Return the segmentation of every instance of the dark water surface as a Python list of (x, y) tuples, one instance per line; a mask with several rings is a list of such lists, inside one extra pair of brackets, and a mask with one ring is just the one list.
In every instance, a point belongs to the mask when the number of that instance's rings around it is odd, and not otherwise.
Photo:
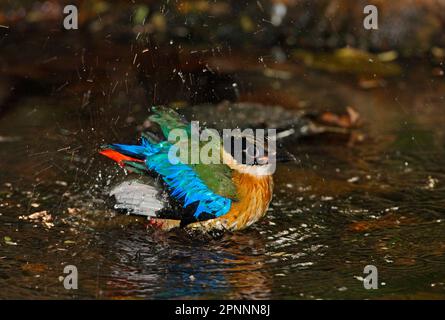
[[(434, 78), (422, 64), (410, 65), (405, 76), (387, 81), (385, 86), (369, 90), (360, 89), (354, 78), (312, 71), (299, 67), (285, 73), (239, 66), (230, 58), (226, 77), (205, 78), (204, 85), (196, 74), (186, 79), (172, 71), (173, 67), (157, 68), (141, 83), (125, 68), (133, 62), (121, 60), (102, 74), (97, 72), (89, 79), (89, 67), (79, 69), (84, 79), (68, 78), (66, 86), (26, 84), (0, 116), (0, 298), (264, 298), (305, 299), (356, 298), (445, 298), (445, 83), (442, 78)], [(170, 101), (181, 107), (184, 100), (197, 104), (208, 88), (216, 88), (210, 100), (219, 96), (283, 105), (290, 109), (296, 105), (332, 108), (352, 106), (359, 111), (363, 124), (352, 137), (319, 136), (285, 142), (286, 147), (297, 156), (298, 162), (278, 166), (275, 180), (274, 198), (266, 218), (248, 230), (205, 243), (187, 238), (180, 234), (163, 234), (147, 229), (143, 219), (118, 215), (110, 209), (103, 194), (109, 185), (124, 178), (124, 173), (96, 154), (97, 148), (103, 142), (132, 142), (143, 128), (149, 104)], [(66, 264), (76, 265), (79, 272), (79, 290), (66, 291), (59, 279)], [(368, 264), (376, 265), (379, 272), (379, 290), (365, 290), (362, 283), (363, 269)], [(230, 113), (213, 114), (214, 120), (235, 117)], [(41, 218), (29, 219), (29, 214), (42, 211)], [(148, 83), (152, 84), (148, 93), (142, 89)], [(82, 61), (80, 52), (73, 65)], [(255, 119), (255, 111), (244, 118)], [(51, 215), (45, 225), (44, 215)], [(192, 114), (199, 118), (199, 109)]]

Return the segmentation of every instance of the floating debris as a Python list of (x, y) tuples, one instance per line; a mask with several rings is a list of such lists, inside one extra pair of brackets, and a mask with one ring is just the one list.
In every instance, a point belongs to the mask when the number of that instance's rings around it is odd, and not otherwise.
[(350, 182), (348, 183), (357, 183), (360, 179), (359, 177), (355, 176), (356, 177), (352, 177), (346, 181)]
[(53, 227), (54, 225), (52, 221), (53, 220), (51, 214), (49, 214), (45, 209), (44, 211), (36, 212), (32, 214), (27, 216), (25, 215), (19, 216), (19, 219), (22, 220), (28, 221), (39, 222), (39, 221), (48, 229)]
[(7, 236), (5, 236), (4, 239), (5, 244), (9, 245), (13, 245), (15, 246), (18, 244), (15, 242), (13, 242), (11, 237)]
[(69, 184), (67, 182), (63, 181), (56, 180), (55, 183), (56, 184), (62, 186), (66, 186)]
[(431, 190), (435, 189), (435, 188), (439, 182), (439, 180), (430, 176), (429, 175), (426, 185), (422, 188), (427, 190)]

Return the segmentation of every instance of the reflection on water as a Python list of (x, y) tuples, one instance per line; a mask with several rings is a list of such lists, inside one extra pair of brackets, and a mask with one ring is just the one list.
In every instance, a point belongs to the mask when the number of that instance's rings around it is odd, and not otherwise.
[[(351, 79), (298, 69), (283, 79), (250, 70), (236, 72), (238, 98), (269, 104), (276, 96), (283, 107), (294, 108), (295, 104), (332, 108), (353, 106), (360, 111), (364, 124), (360, 131), (367, 137), (361, 142), (348, 138), (329, 135), (286, 141), (285, 146), (299, 158), (297, 162), (280, 166), (275, 177), (275, 195), (268, 216), (249, 230), (225, 235), (223, 239), (206, 242), (190, 239), (181, 234), (163, 234), (146, 228), (145, 221), (139, 218), (118, 215), (109, 209), (103, 190), (125, 176), (122, 172), (96, 155), (97, 147), (105, 141), (132, 141), (144, 127), (147, 99), (139, 84), (124, 84), (114, 93), (84, 95), (85, 91), (73, 100), (67, 92), (23, 95), (0, 117), (0, 264), (0, 297), (17, 298), (249, 298), (395, 298), (410, 297), (445, 298), (445, 156), (444, 101), (445, 83), (434, 81), (420, 71), (423, 66), (412, 66), (414, 72), (383, 87), (367, 91), (358, 88)], [(72, 292), (65, 290), (58, 279), (67, 263), (79, 268), (79, 290)], [(379, 271), (379, 290), (365, 291), (361, 282), (364, 265), (376, 265)], [(27, 219), (19, 218), (37, 212), (45, 212), (54, 226), (43, 223), (43, 218)], [(235, 116), (229, 111), (217, 115), (224, 120)], [(163, 85), (169, 85), (168, 78), (157, 86), (158, 100)], [(198, 118), (207, 116), (195, 108), (192, 113)], [(255, 119), (254, 112), (239, 119)]]

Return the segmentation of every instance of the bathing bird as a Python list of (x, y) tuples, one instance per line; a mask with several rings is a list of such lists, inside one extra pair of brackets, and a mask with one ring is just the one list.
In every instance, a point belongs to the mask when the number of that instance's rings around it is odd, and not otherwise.
[[(227, 231), (231, 232), (245, 229), (264, 217), (271, 201), (273, 192), (273, 173), (276, 164), (270, 160), (289, 161), (295, 158), (285, 150), (278, 159), (276, 148), (271, 148), (271, 137), (260, 139), (254, 135), (236, 132), (224, 138), (222, 142), (214, 137), (206, 140), (217, 141), (203, 153), (221, 161), (190, 161), (196, 152), (193, 148), (193, 125), (170, 107), (152, 107), (153, 114), (148, 119), (160, 127), (163, 137), (160, 138), (152, 132), (143, 132), (138, 145), (110, 144), (102, 147), (99, 153), (113, 160), (128, 172), (139, 174), (137, 179), (127, 180), (111, 189), (110, 195), (114, 197), (116, 210), (124, 210), (128, 213), (147, 216), (150, 225), (166, 231), (181, 228), (188, 232), (213, 233), (217, 234)], [(202, 141), (197, 141), (198, 146), (204, 147)]]

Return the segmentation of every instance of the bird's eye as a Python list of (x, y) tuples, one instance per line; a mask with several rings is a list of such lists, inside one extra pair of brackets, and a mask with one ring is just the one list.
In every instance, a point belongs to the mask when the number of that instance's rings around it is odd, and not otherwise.
[(254, 138), (249, 136), (232, 136), (226, 140), (224, 146), (225, 150), (229, 152), (236, 161), (241, 164), (248, 165), (260, 165), (264, 164), (263, 157), (264, 159), (265, 151), (263, 145), (256, 142)]
[(261, 149), (261, 145), (256, 144), (252, 143), (248, 143), (246, 148), (245, 151), (246, 161), (245, 163), (249, 165), (259, 165), (263, 164), (261, 161), (262, 158), (264, 158), (264, 150)]
[(251, 144), (249, 145), (248, 145), (245, 151), (247, 155), (248, 155), (254, 158), (258, 157), (260, 152), (259, 151), (258, 147), (252, 144)]
[(248, 145), (245, 151), (246, 155), (246, 164), (257, 165), (258, 163), (257, 158), (259, 157), (260, 153), (259, 149), (255, 145), (251, 144), (249, 145)]

